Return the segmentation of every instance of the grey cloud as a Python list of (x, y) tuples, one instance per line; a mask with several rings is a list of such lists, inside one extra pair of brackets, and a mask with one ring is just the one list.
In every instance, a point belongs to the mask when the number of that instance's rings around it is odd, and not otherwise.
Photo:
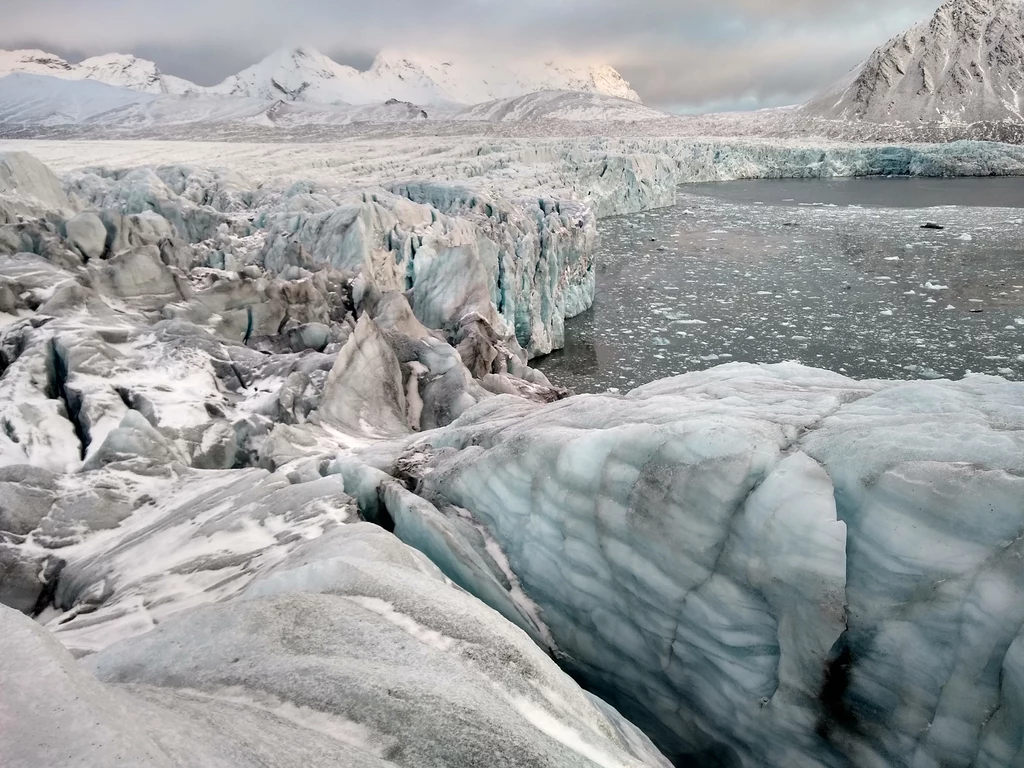
[(32, 0), (0, 0), (0, 47), (21, 47), (27, 42), (73, 59), (115, 50), (154, 59), (165, 71), (205, 84), (214, 83), (282, 46), (310, 44), (338, 60), (364, 69), (381, 47), (415, 51), (457, 51), (501, 57), (563, 57), (602, 61), (621, 69), (648, 104), (688, 111), (705, 106), (764, 106), (798, 101), (829, 85), (884, 40), (933, 11), (938, 0), (694, 0), (439, 0), (290, 0)]

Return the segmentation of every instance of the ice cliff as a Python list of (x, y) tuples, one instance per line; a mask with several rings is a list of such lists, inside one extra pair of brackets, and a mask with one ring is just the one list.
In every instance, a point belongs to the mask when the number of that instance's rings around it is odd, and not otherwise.
[(628, 138), (589, 136), (562, 138), (484, 135), (470, 126), (453, 136), (417, 136), (408, 129), (388, 128), (387, 135), (353, 141), (304, 144), (275, 143), (271, 152), (264, 143), (177, 142), (7, 141), (4, 147), (31, 152), (60, 173), (74, 173), (85, 167), (132, 167), (157, 162), (197, 168), (229, 167), (258, 184), (312, 183), (331, 188), (391, 187), (397, 179), (410, 179), (456, 185), (493, 200), (515, 201), (544, 198), (585, 203), (598, 218), (637, 212), (674, 203), (678, 185), (691, 182), (765, 178), (816, 178), (888, 175), (940, 177), (1024, 174), (1024, 146), (976, 141), (930, 144), (847, 143), (824, 140), (786, 140), (676, 137)]

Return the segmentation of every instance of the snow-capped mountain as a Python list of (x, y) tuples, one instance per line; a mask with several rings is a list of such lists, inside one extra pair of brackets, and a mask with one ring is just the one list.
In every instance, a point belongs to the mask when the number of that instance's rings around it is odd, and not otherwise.
[(393, 99), (422, 105), (472, 105), (520, 96), (539, 91), (564, 91), (604, 95), (639, 103), (641, 99), (620, 74), (609, 66), (564, 64), (556, 62), (485, 63), (447, 57), (437, 59), (388, 51), (380, 53), (366, 73), (338, 63), (310, 47), (278, 50), (260, 62), (209, 89), (161, 72), (155, 63), (129, 55), (111, 54), (94, 57), (76, 64), (40, 50), (0, 51), (0, 75), (23, 73), (73, 80), (92, 80), (145, 93), (178, 95), (203, 94), (252, 98), (257, 100), (358, 105), (382, 104)]
[(83, 75), (84, 79), (96, 80), (102, 82), (148, 93), (165, 93), (179, 95), (203, 91), (204, 89), (184, 79), (161, 73), (155, 63), (129, 55), (109, 54), (86, 59), (76, 67)]
[(806, 106), (808, 113), (824, 117), (861, 120), (879, 123), (914, 123), (939, 121), (965, 123), (1024, 119), (1024, 4), (1018, 0), (948, 0), (932, 17), (880, 47), (844, 80)]
[(183, 79), (163, 74), (153, 62), (125, 54), (108, 54), (87, 59), (78, 64), (72, 64), (56, 55), (37, 50), (19, 50), (15, 51), (0, 51), (0, 77), (13, 73), (22, 73), (51, 76), (69, 80), (92, 80), (141, 92), (155, 94), (163, 93), (181, 95), (202, 91), (201, 87)]
[(476, 62), (448, 57), (436, 59), (384, 50), (366, 73), (338, 63), (310, 48), (278, 50), (259, 63), (228, 79), (211, 90), (215, 93), (292, 101), (359, 104), (378, 103), (395, 99), (421, 104), (474, 104), (515, 97), (542, 90), (559, 90), (601, 94), (638, 102), (640, 98), (619, 73), (607, 66), (562, 64), (555, 62), (505, 64)]

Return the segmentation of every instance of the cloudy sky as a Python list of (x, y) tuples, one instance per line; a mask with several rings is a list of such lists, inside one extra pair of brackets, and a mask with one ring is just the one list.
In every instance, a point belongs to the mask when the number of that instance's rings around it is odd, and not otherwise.
[(880, 43), (934, 11), (938, 0), (554, 0), (171, 0), (0, 0), (0, 48), (39, 47), (74, 60), (115, 50), (155, 60), (162, 70), (208, 86), (256, 61), (276, 48), (302, 44), (314, 46), (341, 62), (365, 69), (381, 47), (413, 52), (445, 51), (496, 57), (536, 57), (591, 60), (614, 65), (631, 81), (646, 103), (680, 112), (759, 107), (799, 102), (835, 81)]

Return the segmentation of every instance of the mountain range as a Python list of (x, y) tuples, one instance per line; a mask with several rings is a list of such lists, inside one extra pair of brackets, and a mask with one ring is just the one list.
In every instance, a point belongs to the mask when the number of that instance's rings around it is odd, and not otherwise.
[(217, 85), (208, 88), (162, 73), (153, 62), (122, 54), (108, 54), (72, 64), (55, 55), (37, 50), (0, 51), (0, 77), (13, 73), (25, 73), (71, 80), (92, 80), (145, 93), (178, 95), (201, 94), (242, 97), (262, 100), (337, 105), (380, 104), (393, 99), (424, 105), (471, 105), (543, 91), (560, 90), (604, 95), (640, 103), (640, 98), (621, 75), (610, 66), (565, 64), (557, 62), (488, 63), (450, 57), (439, 59), (390, 51), (381, 52), (367, 72), (337, 63), (313, 48), (283, 49)]
[[(302, 47), (280, 50), (217, 85), (208, 88), (162, 73), (153, 62), (120, 53), (94, 57), (76, 64), (40, 50), (0, 51), (0, 124), (12, 127), (90, 125), (96, 130), (113, 130), (132, 125), (158, 131), (162, 126), (207, 123), (273, 127), (446, 119), (505, 122), (549, 120), (634, 123), (666, 120), (668, 114), (642, 106), (640, 97), (617, 71), (608, 66), (564, 64), (556, 61), (499, 63), (383, 51), (365, 72), (338, 63), (314, 49)], [(1024, 3), (1020, 0), (948, 0), (930, 17), (879, 47), (837, 84), (801, 107), (708, 117), (711, 132), (735, 136), (737, 128), (760, 135), (859, 135), (883, 125), (883, 130), (1005, 140), (1024, 123)]]

